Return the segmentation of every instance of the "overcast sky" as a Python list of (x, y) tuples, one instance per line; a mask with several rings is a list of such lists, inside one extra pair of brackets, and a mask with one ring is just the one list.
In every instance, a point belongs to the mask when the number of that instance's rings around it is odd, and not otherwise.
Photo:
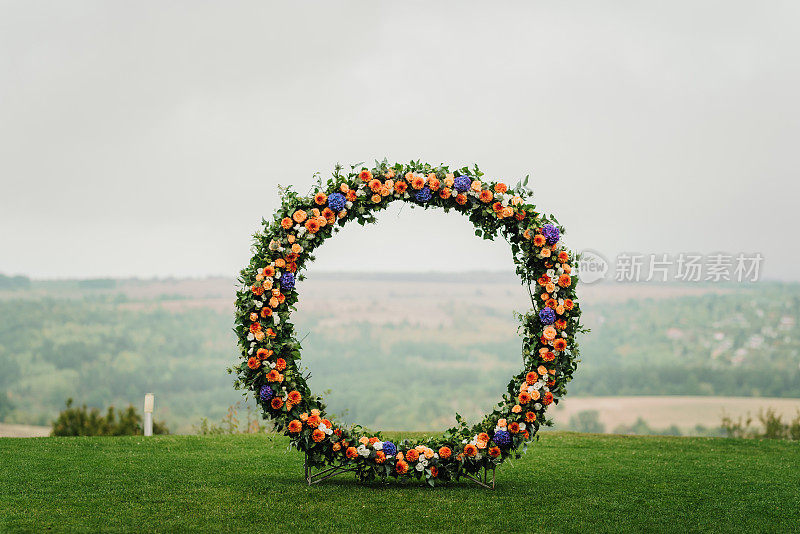
[[(0, 272), (46, 277), (208, 275), (234, 275), (249, 259), (250, 235), (277, 206), (276, 184), (291, 184), (306, 192), (316, 171), (329, 172), (334, 165), (382, 158), (480, 165), (491, 178), (513, 182), (529, 173), (539, 208), (556, 214), (567, 229), (567, 244), (612, 256), (618, 252), (762, 252), (769, 277), (800, 280), (800, 248), (796, 245), (800, 124), (800, 2), (353, 2), (0, 2)], [(478, 241), (465, 218), (406, 208), (388, 211), (372, 228), (349, 227), (322, 248), (313, 269), (394, 270), (511, 269), (507, 246)]]

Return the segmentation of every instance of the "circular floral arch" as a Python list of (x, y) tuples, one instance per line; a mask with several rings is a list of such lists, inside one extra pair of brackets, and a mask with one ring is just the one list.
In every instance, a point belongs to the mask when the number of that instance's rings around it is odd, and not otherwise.
[[(417, 162), (391, 165), (385, 159), (370, 168), (357, 163), (347, 173), (338, 165), (330, 179), (318, 182), (309, 195), (301, 195), (289, 188), (280, 188), (282, 205), (254, 237), (253, 256), (248, 266), (242, 270), (236, 304), (236, 329), (244, 360), (230, 370), (237, 374), (236, 387), (253, 391), (267, 418), (271, 418), (277, 430), (287, 434), (296, 448), (306, 453), (307, 467), (336, 466), (355, 470), (361, 480), (416, 477), (434, 485), (435, 481), (445, 481), (493, 469), (535, 437), (540, 426), (550, 424), (544, 412), (563, 395), (576, 367), (578, 352), (575, 335), (581, 331), (580, 310), (575, 295), (574, 254), (560, 244), (562, 229), (555, 218), (536, 211), (527, 188), (527, 178), (512, 189), (502, 182), (485, 181), (479, 167), (454, 169)], [(302, 271), (313, 259), (312, 252), (349, 220), (362, 224), (375, 222), (375, 214), (396, 200), (461, 212), (473, 223), (476, 235), (489, 240), (500, 234), (510, 245), (517, 273), (531, 295), (532, 309), (520, 317), (523, 369), (511, 379), (497, 407), (472, 427), (456, 415), (457, 425), (438, 437), (394, 443), (357, 425), (347, 429), (326, 418), (324, 400), (312, 393), (300, 366), (301, 346), (290, 318), (298, 299), (296, 281), (303, 279)]]

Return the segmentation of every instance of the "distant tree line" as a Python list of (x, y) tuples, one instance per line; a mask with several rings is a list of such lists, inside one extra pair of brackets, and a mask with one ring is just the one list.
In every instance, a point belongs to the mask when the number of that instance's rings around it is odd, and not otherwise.
[[(97, 407), (89, 409), (85, 404), (79, 407), (73, 407), (73, 399), (66, 400), (66, 407), (53, 423), (52, 436), (110, 436), (143, 435), (143, 422), (142, 417), (133, 406), (129, 406), (125, 409), (118, 411), (113, 406), (109, 406), (104, 416)], [(153, 434), (168, 434), (169, 432), (165, 424), (161, 422), (153, 421)]]

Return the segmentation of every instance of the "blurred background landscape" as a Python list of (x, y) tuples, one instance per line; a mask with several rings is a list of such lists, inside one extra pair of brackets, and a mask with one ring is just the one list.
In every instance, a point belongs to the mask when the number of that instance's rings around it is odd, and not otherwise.
[[(719, 435), (722, 416), (756, 415), (760, 409), (772, 408), (788, 422), (800, 410), (800, 283), (763, 282), (754, 284), (594, 284), (580, 287), (585, 321), (592, 332), (581, 339), (582, 359), (567, 398), (554, 411), (557, 429), (644, 434)], [(139, 405), (145, 392), (156, 394), (156, 415), (175, 433), (195, 432), (204, 417), (213, 422), (223, 419), (230, 406), (243, 399), (224, 370), (239, 358), (232, 329), (234, 279), (100, 279), (40, 281), (3, 276), (0, 283), (0, 421), (5, 424), (50, 425), (69, 397), (95, 407)], [(303, 348), (303, 363), (312, 371), (311, 385), (317, 393), (325, 393), (332, 412), (344, 421), (384, 430), (441, 430), (452, 424), (456, 411), (473, 421), (498, 401), (509, 377), (520, 368), (521, 356), (513, 311), (524, 312), (530, 307), (527, 293), (512, 273), (492, 272), (428, 273), (323, 273), (313, 273), (299, 287), (301, 297), (296, 317)]]

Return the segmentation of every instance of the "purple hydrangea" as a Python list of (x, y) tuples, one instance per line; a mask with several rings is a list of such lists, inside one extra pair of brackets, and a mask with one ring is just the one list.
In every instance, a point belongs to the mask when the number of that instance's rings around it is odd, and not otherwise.
[(511, 442), (511, 435), (507, 431), (503, 430), (497, 430), (494, 434), (493, 438), (492, 438), (495, 443), (499, 446), (508, 446)]
[(280, 285), (282, 290), (287, 291), (291, 291), (295, 286), (295, 277), (293, 273), (289, 272), (283, 272), (280, 278)]
[(260, 388), (259, 394), (260, 400), (261, 398), (262, 403), (266, 403), (271, 400), (274, 395), (274, 392), (270, 386), (265, 385)]
[(466, 191), (470, 188), (472, 180), (469, 176), (462, 175), (455, 178), (454, 181), (454, 187), (457, 191), (462, 193)]
[(330, 209), (337, 213), (341, 211), (345, 208), (346, 204), (346, 199), (344, 195), (338, 192), (335, 192), (328, 196), (328, 205)]
[(427, 186), (425, 186), (416, 193), (415, 196), (416, 200), (420, 202), (426, 202), (430, 200), (432, 196), (431, 189)]
[(556, 317), (553, 309), (549, 307), (546, 307), (539, 311), (539, 318), (542, 324), (547, 325), (552, 325), (555, 321)]
[(547, 243), (551, 245), (556, 243), (560, 237), (560, 232), (558, 228), (551, 224), (547, 224), (543, 226), (542, 231)]
[(385, 441), (382, 448), (383, 452), (388, 456), (392, 456), (396, 454), (397, 452), (397, 448), (395, 444), (394, 443), (389, 441)]

